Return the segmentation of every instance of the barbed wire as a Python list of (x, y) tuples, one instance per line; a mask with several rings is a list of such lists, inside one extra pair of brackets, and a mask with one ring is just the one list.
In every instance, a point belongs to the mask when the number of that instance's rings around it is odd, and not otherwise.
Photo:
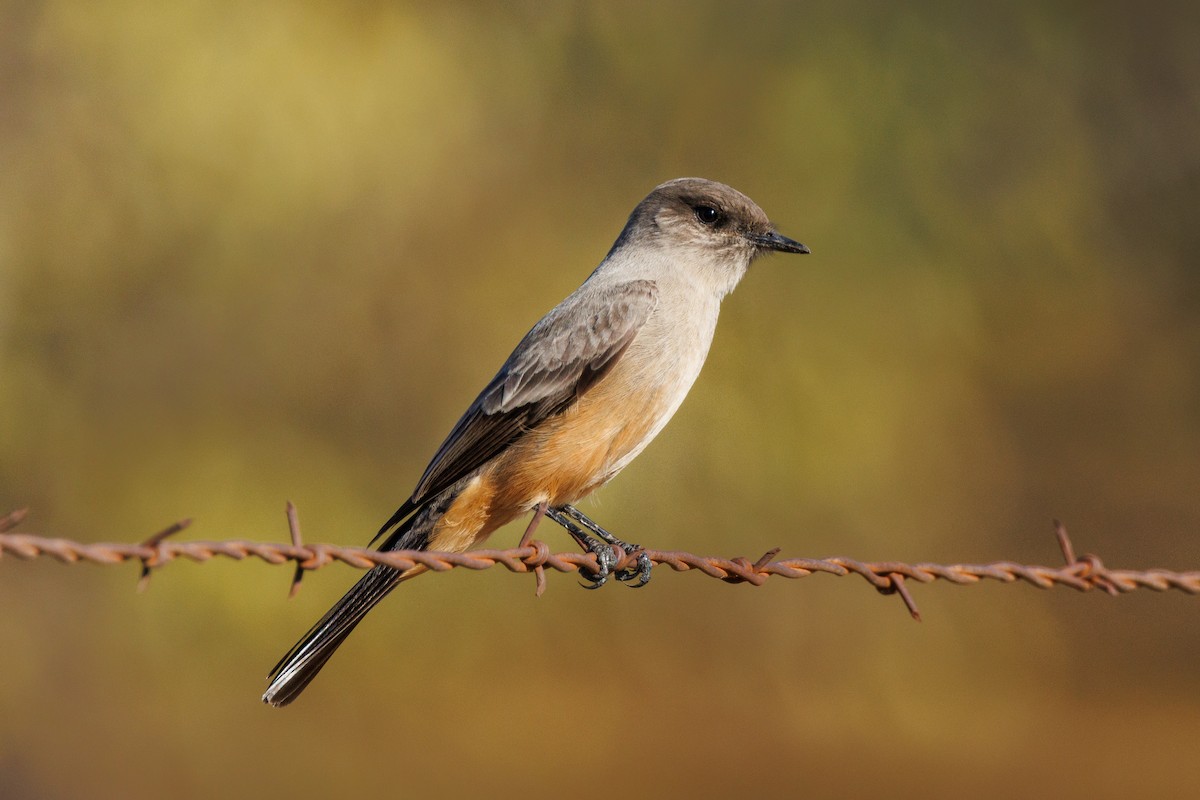
[[(429, 572), (444, 572), (459, 567), (478, 571), (500, 565), (514, 573), (535, 573), (538, 596), (545, 589), (545, 570), (594, 573), (599, 565), (592, 553), (552, 553), (546, 543), (535, 540), (507, 550), (483, 549), (463, 553), (405, 550), (384, 552), (371, 549), (324, 544), (302, 544), (296, 508), (288, 502), (287, 512), (292, 544), (238, 540), (177, 542), (168, 538), (190, 526), (190, 520), (179, 521), (139, 543), (89, 543), (9, 532), (27, 516), (24, 508), (0, 518), (0, 558), (7, 554), (26, 561), (46, 556), (67, 564), (86, 562), (106, 565), (137, 561), (142, 565), (139, 590), (145, 587), (152, 569), (181, 558), (201, 564), (220, 557), (241, 561), (252, 557), (272, 565), (296, 564), (290, 594), (295, 594), (303, 574), (338, 562), (361, 570), (384, 564), (405, 570), (419, 565)], [(1096, 555), (1076, 555), (1064, 525), (1056, 520), (1055, 531), (1065, 564), (1055, 567), (1001, 561), (979, 564), (864, 562), (844, 557), (774, 559), (780, 549), (772, 549), (758, 559), (713, 557), (678, 551), (643, 550), (654, 564), (666, 565), (676, 572), (694, 570), (726, 582), (761, 585), (771, 576), (796, 579), (818, 574), (838, 576), (858, 575), (883, 594), (898, 594), (915, 620), (921, 617), (905, 581), (910, 579), (922, 583), (941, 581), (967, 586), (990, 580), (1005, 583), (1024, 582), (1042, 589), (1064, 586), (1085, 592), (1098, 589), (1114, 596), (1142, 589), (1200, 594), (1200, 571), (1181, 572), (1157, 568), (1141, 570), (1107, 568)], [(617, 550), (616, 572), (635, 565), (635, 555)]]

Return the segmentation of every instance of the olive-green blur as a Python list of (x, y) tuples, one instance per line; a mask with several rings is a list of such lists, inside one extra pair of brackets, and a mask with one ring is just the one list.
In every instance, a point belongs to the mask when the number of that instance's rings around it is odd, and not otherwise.
[[(787, 557), (842, 555), (868, 560), (1061, 563), (1051, 519), (1112, 567), (1200, 568), (1200, 7), (1194, 4), (739, 3), (4, 3), (0, 29), (0, 512), (30, 505), (25, 531), (90, 541), (137, 541), (183, 516), (197, 520), (185, 538), (287, 540), (284, 501), (296, 501), (306, 539), (362, 546), (411, 490), (437, 445), (525, 331), (599, 263), (635, 204), (660, 181), (691, 174), (745, 191), (813, 255), (762, 257), (726, 303), (708, 364), (678, 415), (646, 452), (582, 509), (621, 537), (650, 546), (753, 559), (777, 545)], [(269, 667), (359, 574), (338, 565), (309, 575), (297, 600), (285, 599), (292, 569), (255, 562), (171, 563), (135, 594), (136, 568), (0, 560), (0, 796), (12, 798), (808, 796), (1191, 797), (1200, 776), (1200, 604), (1182, 593), (1109, 596), (1015, 585), (911, 585), (925, 622), (857, 578), (772, 579), (761, 589), (658, 568), (649, 588), (582, 591), (575, 576), (553, 573), (540, 600), (532, 578), (498, 570), (427, 575), (403, 586), (371, 615), (295, 705), (279, 711), (259, 702)], [(538, 534), (561, 551), (574, 545), (545, 521)], [(523, 528), (511, 525), (490, 544), (514, 546)]]

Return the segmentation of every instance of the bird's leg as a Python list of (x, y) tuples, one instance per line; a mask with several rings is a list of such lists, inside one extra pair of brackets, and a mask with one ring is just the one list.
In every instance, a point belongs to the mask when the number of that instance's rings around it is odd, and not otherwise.
[(640, 545), (627, 543), (619, 539), (604, 529), (572, 505), (563, 505), (560, 510), (582, 525), (586, 529), (600, 538), (609, 545), (619, 547), (627, 554), (637, 553), (636, 566), (628, 568), (616, 574), (617, 579), (624, 582), (636, 579), (635, 583), (627, 584), (632, 588), (640, 588), (648, 583), (651, 576), (652, 563), (649, 557)]
[(587, 552), (593, 553), (596, 557), (598, 568), (597, 572), (590, 575), (583, 575), (587, 580), (591, 581), (590, 585), (584, 584), (584, 588), (593, 589), (599, 588), (606, 582), (612, 567), (616, 562), (616, 556), (613, 547), (591, 537), (581, 528), (560, 508), (547, 508), (545, 515), (564, 528), (573, 539)]

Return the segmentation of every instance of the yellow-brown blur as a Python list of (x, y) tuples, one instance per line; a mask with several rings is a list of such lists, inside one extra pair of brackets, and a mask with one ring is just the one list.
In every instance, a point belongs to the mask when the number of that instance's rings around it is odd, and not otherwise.
[[(182, 516), (198, 520), (185, 537), (285, 539), (284, 500), (296, 501), (307, 540), (361, 545), (408, 494), (442, 437), (529, 326), (590, 273), (643, 195), (664, 179), (697, 174), (745, 191), (813, 255), (762, 258), (727, 302), (707, 367), (676, 419), (638, 460), (582, 510), (632, 542), (720, 555), (851, 556), (870, 560), (1059, 562), (1050, 519), (1063, 518), (1080, 549), (1114, 566), (1200, 568), (1200, 15), (1195, 4), (885, 3), (255, 4), (7, 2), (0, 9), (0, 512), (31, 505), (26, 531), (86, 540), (138, 540)], [(280, 712), (258, 702), (268, 668), (358, 575), (338, 566), (310, 576), (296, 601), (285, 601), (291, 570), (253, 563), (170, 564), (137, 596), (136, 569), (0, 561), (0, 797), (9, 798), (811, 796), (1192, 797), (1200, 775), (1200, 604), (1184, 594), (1085, 595), (1020, 586), (913, 586), (925, 623), (857, 579), (818, 577), (751, 588), (658, 569), (648, 589), (583, 591), (562, 574), (535, 600), (533, 579), (498, 571), (428, 575), (404, 585), (370, 617), (296, 705)], [(561, 550), (572, 543), (545, 521), (538, 533)], [(523, 522), (490, 540), (513, 546)]]

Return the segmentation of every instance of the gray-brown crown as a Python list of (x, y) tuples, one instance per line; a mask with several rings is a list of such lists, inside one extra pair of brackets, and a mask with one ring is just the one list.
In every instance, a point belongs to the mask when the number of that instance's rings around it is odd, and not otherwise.
[(658, 185), (634, 210), (612, 250), (633, 244), (642, 245), (666, 244), (673, 247), (695, 248), (716, 251), (732, 257), (749, 259), (771, 250), (806, 254), (809, 248), (779, 234), (761, 208), (745, 195), (725, 184), (700, 178), (680, 178)]

